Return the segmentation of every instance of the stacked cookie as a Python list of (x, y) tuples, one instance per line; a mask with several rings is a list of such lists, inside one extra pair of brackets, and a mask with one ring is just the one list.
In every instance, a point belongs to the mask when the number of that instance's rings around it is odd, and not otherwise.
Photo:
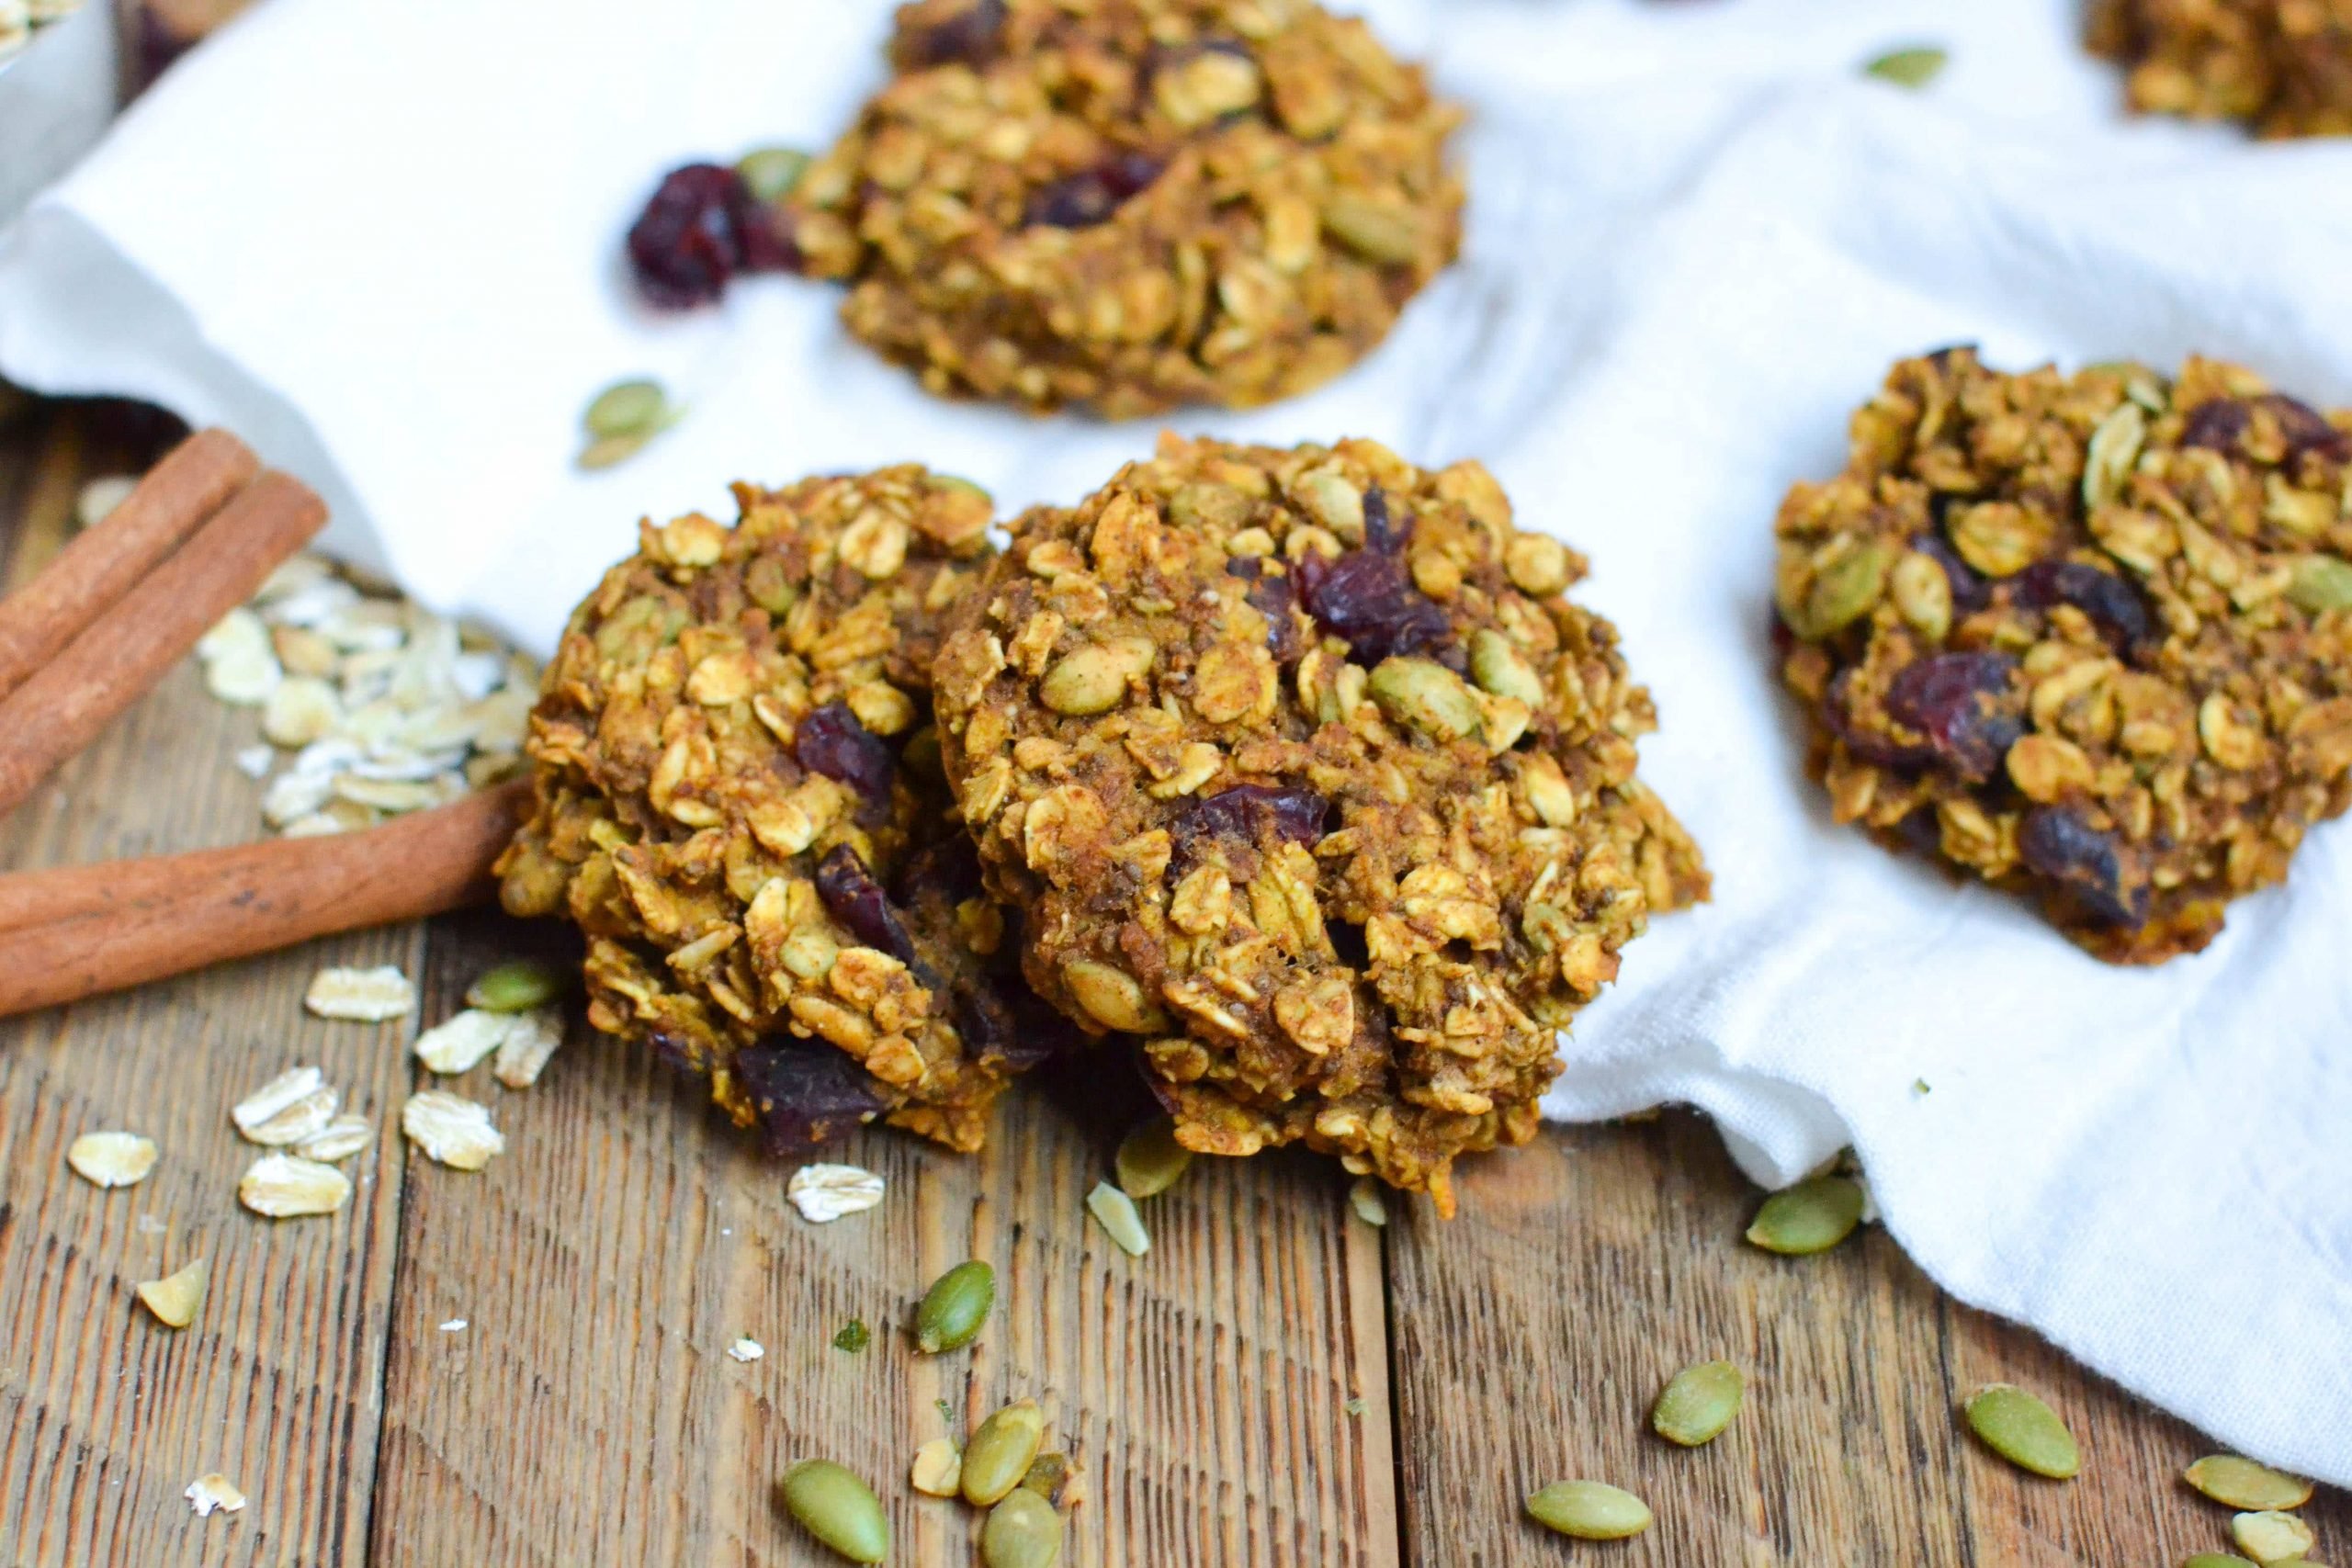
[(1191, 1148), (1232, 1156), (1299, 1141), (1450, 1207), (1453, 1157), (1532, 1136), (1561, 1030), (1609, 979), (1650, 916), (1705, 897), (1706, 877), (1690, 837), (1636, 778), (1634, 741), (1655, 720), (1606, 624), (1566, 599), (1584, 563), (1553, 538), (1519, 530), (1502, 490), (1476, 462), (1425, 472), (1369, 441), (1281, 450), (1171, 439), (1075, 507), (1032, 510), (991, 552), (985, 497), (913, 467), (763, 491), (743, 488), (735, 527), (691, 515), (656, 528), (574, 615), (531, 726), (539, 808), (501, 866), (511, 910), (570, 916), (587, 934), (592, 1021), (709, 1076), (720, 1104), (788, 1151), (875, 1117), (969, 1148), (1004, 1078), (1058, 1046), (1104, 1071), (1141, 1070)]

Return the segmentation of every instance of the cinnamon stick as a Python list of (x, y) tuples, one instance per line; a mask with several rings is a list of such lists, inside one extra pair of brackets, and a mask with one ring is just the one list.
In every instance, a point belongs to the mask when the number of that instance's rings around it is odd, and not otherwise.
[(494, 888), (489, 870), (528, 807), (528, 782), (517, 781), (364, 831), (0, 876), (0, 1016), (69, 1002), (337, 932), (424, 917), (489, 897)]
[(0, 701), (0, 813), (15, 808), (58, 764), (82, 750), (109, 721), (152, 687), (223, 615), (250, 597), (275, 568), (301, 547), (324, 523), (325, 507), (316, 495), (287, 475), (265, 472), (4, 701)]
[(0, 602), (0, 698), (13, 692), (254, 479), (259, 460), (244, 444), (223, 430), (209, 429), (189, 437), (163, 459), (113, 513), (70, 542), (30, 582)]

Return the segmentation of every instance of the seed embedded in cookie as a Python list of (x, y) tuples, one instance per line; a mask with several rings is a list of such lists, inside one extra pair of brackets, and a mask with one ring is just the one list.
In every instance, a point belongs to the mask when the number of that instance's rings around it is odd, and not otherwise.
[(801, 1152), (878, 1116), (961, 1150), (979, 1146), (989, 1107), (1011, 1073), (1037, 1060), (1062, 1037), (1023, 1020), (1003, 942), (1007, 917), (981, 897), (977, 863), (952, 818), (929, 716), (930, 668), (942, 618), (979, 580), (993, 508), (974, 486), (909, 466), (767, 490), (738, 485), (741, 521), (729, 528), (697, 513), (641, 529), (641, 544), (577, 611), (546, 674), (527, 745), (537, 769), (537, 809), (500, 863), (505, 906), (515, 914), (569, 916), (590, 939), (585, 970), (591, 1022), (711, 1078), (714, 1099), (779, 1153)]
[(1420, 69), (1396, 62), (1363, 24), (1300, 0), (930, 0), (900, 8), (891, 56), (899, 72), (839, 144), (806, 167), (775, 220), (800, 271), (853, 284), (843, 315), (853, 333), (920, 374), (928, 389), (1047, 409), (1076, 403), (1121, 418), (1192, 403), (1250, 406), (1310, 390), (1365, 355), (1459, 248), (1462, 189), (1442, 154), (1461, 111), (1430, 96)]
[(1798, 484), (1781, 507), (1777, 593), (1786, 681), (1813, 714), (1813, 770), (1829, 791), (1834, 815), (2000, 886), (2033, 895), (2068, 937), (2111, 963), (2153, 963), (2201, 948), (2222, 930), (2227, 900), (2282, 879), (2303, 833), (2352, 802), (2352, 412), (2323, 415), (2240, 368), (2192, 357), (2172, 381), (2136, 365), (2001, 374), (1964, 346), (1899, 363), (1852, 423), (1849, 468), (1827, 484)]
[(2089, 39), (2092, 50), (2128, 66), (2128, 99), (2138, 111), (2247, 121), (2266, 137), (2352, 135), (2352, 8), (2340, 0), (2096, 0), (2090, 9)]
[(1188, 1148), (1230, 1156), (1300, 1140), (1451, 1208), (1452, 1157), (1532, 1135), (1542, 1089), (1556, 1073), (1555, 1033), (1616, 973), (1618, 951), (1658, 911), (1703, 897), (1707, 880), (1688, 835), (1634, 777), (1634, 737), (1655, 726), (1647, 694), (1629, 681), (1613, 628), (1563, 597), (1584, 563), (1554, 539), (1516, 530), (1502, 490), (1476, 462), (1426, 473), (1370, 441), (1280, 450), (1170, 438), (1076, 508), (1033, 510), (943, 646), (934, 678), (944, 755), (993, 892), (1026, 910), (1023, 967), (1036, 991), (1093, 1032), (1141, 1035), (1143, 1065)]

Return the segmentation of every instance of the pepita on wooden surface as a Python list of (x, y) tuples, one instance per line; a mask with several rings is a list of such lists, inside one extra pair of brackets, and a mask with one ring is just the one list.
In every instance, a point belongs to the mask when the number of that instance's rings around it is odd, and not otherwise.
[(1051, 1568), (1059, 1561), (1064, 1526), (1060, 1516), (1048, 1500), (1024, 1488), (1015, 1488), (990, 1510), (981, 1534), (981, 1556), (986, 1568)]
[(1176, 1141), (1173, 1119), (1163, 1115), (1135, 1128), (1122, 1142), (1114, 1159), (1119, 1188), (1133, 1199), (1149, 1198), (1165, 1191), (1182, 1177), (1193, 1159), (1193, 1152)]
[(974, 1259), (955, 1266), (934, 1281), (920, 1303), (916, 1320), (916, 1344), (922, 1354), (935, 1354), (963, 1348), (977, 1337), (993, 1306), (996, 1292), (993, 1270), (988, 1263)]
[(2312, 1495), (2312, 1483), (2236, 1455), (2214, 1455), (2199, 1460), (2184, 1472), (2184, 1481), (2206, 1497), (2237, 1509), (2255, 1511), (2292, 1509), (2305, 1505)]
[(469, 987), (465, 997), (468, 1006), (496, 1013), (514, 1013), (543, 1007), (559, 998), (564, 988), (563, 978), (552, 966), (531, 960), (514, 960), (496, 965), (477, 977)]
[(1746, 1380), (1738, 1368), (1727, 1360), (1718, 1359), (1694, 1364), (1676, 1375), (1662, 1391), (1652, 1411), (1652, 1427), (1664, 1438), (1683, 1447), (1698, 1447), (1712, 1441), (1727, 1428), (1741, 1405)]
[(2051, 1479), (2068, 1480), (2079, 1472), (2080, 1460), (2077, 1445), (2061, 1418), (2042, 1401), (2014, 1385), (1995, 1382), (1979, 1391), (1965, 1404), (1965, 1418), (1970, 1427), (1989, 1449), (2019, 1468)]
[(1017, 1487), (1041, 1450), (1044, 1423), (1043, 1412), (1035, 1401), (1024, 1399), (994, 1413), (974, 1432), (962, 1458), (960, 1488), (967, 1501), (985, 1507), (998, 1502)]
[(1626, 1539), (1647, 1529), (1655, 1518), (1647, 1506), (1631, 1493), (1607, 1483), (1582, 1479), (1553, 1483), (1529, 1496), (1525, 1506), (1529, 1515), (1553, 1531), (1578, 1539), (1600, 1540)]
[(1826, 1175), (1810, 1179), (1768, 1197), (1745, 1235), (1750, 1243), (1768, 1251), (1789, 1256), (1803, 1256), (1825, 1251), (1846, 1239), (1860, 1222), (1864, 1206), (1863, 1189), (1847, 1176)]
[(873, 1491), (853, 1472), (832, 1461), (815, 1459), (799, 1461), (786, 1471), (779, 1485), (788, 1512), (816, 1539), (849, 1561), (865, 1563), (881, 1562), (889, 1551), (890, 1535), (886, 1513)]

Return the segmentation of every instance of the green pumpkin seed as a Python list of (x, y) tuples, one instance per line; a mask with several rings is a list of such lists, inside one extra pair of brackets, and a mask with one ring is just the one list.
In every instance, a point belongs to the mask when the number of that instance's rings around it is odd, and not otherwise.
[(662, 423), (668, 407), (667, 395), (660, 381), (638, 377), (617, 382), (602, 390), (588, 406), (582, 417), (583, 429), (593, 437), (608, 438), (651, 433)]
[(1153, 1197), (1168, 1190), (1184, 1175), (1193, 1154), (1176, 1140), (1173, 1118), (1162, 1116), (1136, 1128), (1122, 1141), (1114, 1161), (1119, 1188), (1132, 1199)]
[(649, 429), (594, 440), (582, 452), (575, 462), (582, 470), (598, 471), (616, 466), (639, 452), (651, 439), (655, 432)]
[(2314, 1491), (2311, 1483), (2234, 1455), (2216, 1455), (2199, 1460), (2184, 1472), (2186, 1483), (2210, 1499), (2240, 1510), (2280, 1510), (2299, 1507), (2309, 1501)]
[(1847, 552), (1823, 568), (1813, 581), (1803, 605), (1803, 625), (1792, 627), (1808, 640), (1819, 640), (1833, 636), (1868, 613), (1881, 599), (1897, 552), (1883, 540), (1857, 541)]
[(2297, 606), (2313, 615), (2352, 606), (2352, 564), (2334, 556), (2314, 555), (2303, 558), (2293, 568), (2287, 596)]
[(2238, 1513), (2232, 1520), (2232, 1536), (2241, 1551), (2256, 1562), (2265, 1565), (2302, 1560), (2316, 1542), (2311, 1528), (2293, 1514), (2276, 1510)]
[(916, 1344), (922, 1354), (936, 1354), (966, 1347), (977, 1337), (992, 1309), (996, 1291), (991, 1266), (980, 1260), (968, 1260), (947, 1270), (930, 1288), (919, 1306), (916, 1320)]
[(808, 1459), (789, 1468), (779, 1483), (788, 1511), (812, 1536), (848, 1560), (863, 1563), (881, 1562), (888, 1552), (890, 1538), (887, 1517), (876, 1496), (855, 1474), (831, 1461)]
[(854, 1319), (847, 1321), (831, 1338), (832, 1347), (846, 1353), (862, 1353), (870, 1345), (870, 1331), (861, 1320)]
[(1058, 1498), (1077, 1471), (1065, 1453), (1045, 1452), (1038, 1455), (1022, 1479), (1020, 1487), (1058, 1505)]
[(2044, 1477), (2062, 1480), (2074, 1477), (2081, 1468), (2077, 1445), (2060, 1417), (2043, 1402), (2014, 1385), (1996, 1383), (1986, 1386), (1968, 1401), (1964, 1410), (1968, 1425), (1988, 1448), (2021, 1469)]
[(1482, 727), (1482, 712), (1466, 684), (1453, 671), (1436, 661), (1417, 657), (1396, 656), (1383, 660), (1370, 674), (1366, 689), (1384, 714), (1396, 723), (1442, 744), (1476, 734)]
[(1747, 1241), (1768, 1251), (1791, 1257), (1823, 1252), (1843, 1241), (1859, 1224), (1865, 1202), (1860, 1184), (1842, 1176), (1821, 1176), (1805, 1180), (1768, 1198), (1746, 1234)]
[(1516, 698), (1528, 704), (1531, 709), (1541, 708), (1544, 703), (1544, 687), (1534, 669), (1519, 652), (1508, 637), (1491, 628), (1481, 628), (1472, 635), (1468, 660), (1473, 680), (1481, 689), (1497, 695)]
[(561, 975), (550, 966), (527, 960), (515, 960), (497, 965), (476, 978), (464, 996), (469, 1006), (487, 1011), (507, 1013), (526, 1011), (549, 1004), (560, 995), (565, 986)]
[(766, 147), (749, 152), (737, 161), (736, 169), (752, 197), (763, 204), (773, 204), (791, 194), (811, 160), (808, 154), (794, 148)]
[(1720, 1359), (1692, 1365), (1677, 1375), (1662, 1392), (1652, 1412), (1652, 1427), (1665, 1439), (1684, 1447), (1698, 1447), (1712, 1441), (1725, 1430), (1739, 1409), (1744, 1393), (1744, 1374), (1730, 1361)]
[(983, 1507), (998, 1503), (1017, 1487), (1040, 1451), (1044, 1422), (1042, 1411), (1034, 1400), (1023, 1400), (996, 1412), (979, 1426), (964, 1450), (960, 1486), (967, 1500)]
[(1526, 1501), (1527, 1511), (1536, 1521), (1561, 1534), (1583, 1540), (1617, 1540), (1632, 1537), (1648, 1529), (1654, 1518), (1650, 1509), (1637, 1496), (1614, 1486), (1597, 1482), (1577, 1480), (1552, 1483), (1532, 1494)]
[(2183, 1561), (2181, 1568), (2256, 1568), (2250, 1560), (2233, 1553), (2212, 1552), (2199, 1552)]
[(1114, 1243), (1131, 1257), (1141, 1257), (1150, 1249), (1150, 1238), (1133, 1201), (1125, 1192), (1107, 1183), (1097, 1183), (1086, 1199), (1089, 1210)]
[(1866, 74), (1908, 88), (1923, 87), (1936, 78), (1949, 63), (1949, 52), (1940, 47), (1918, 46), (1892, 51), (1871, 61), (1863, 68)]
[(984, 1525), (981, 1539), (981, 1557), (986, 1568), (1050, 1568), (1059, 1560), (1064, 1526), (1060, 1516), (1047, 1500), (1034, 1492), (1017, 1488), (991, 1509)]

